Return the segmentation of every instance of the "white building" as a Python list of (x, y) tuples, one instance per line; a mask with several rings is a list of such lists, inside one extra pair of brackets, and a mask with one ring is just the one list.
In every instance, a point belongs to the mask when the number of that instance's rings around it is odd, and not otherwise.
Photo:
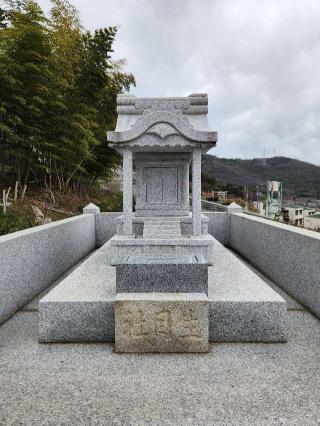
[(283, 205), (282, 209), (283, 217), (283, 221), (286, 223), (297, 226), (304, 226), (304, 208), (301, 206), (293, 206)]
[(304, 212), (304, 227), (308, 229), (314, 230), (320, 232), (320, 213), (318, 212), (314, 209), (306, 209)]

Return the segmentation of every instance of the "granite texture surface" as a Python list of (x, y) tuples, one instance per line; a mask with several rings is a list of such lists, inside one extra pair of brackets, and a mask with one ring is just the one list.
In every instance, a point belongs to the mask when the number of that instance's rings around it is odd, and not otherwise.
[(176, 257), (177, 261), (171, 258), (164, 258), (158, 257), (152, 258), (152, 263), (146, 262), (148, 258), (135, 256), (136, 262), (131, 262), (130, 258), (124, 263), (116, 264), (116, 287), (117, 293), (169, 292), (198, 293), (208, 293), (208, 267), (202, 255), (200, 259), (194, 256)]
[[(120, 107), (115, 131), (108, 131), (107, 136), (111, 146), (119, 151), (123, 156), (123, 203), (124, 209), (123, 234), (130, 237), (133, 231), (132, 220), (132, 163), (134, 155), (136, 170), (136, 201), (135, 210), (136, 216), (185, 216), (189, 214), (189, 164), (192, 156), (193, 205), (192, 210), (193, 236), (200, 236), (202, 231), (201, 216), (201, 154), (216, 145), (217, 133), (208, 130), (207, 115), (207, 107), (204, 111), (202, 107), (208, 103), (207, 94), (180, 98), (148, 98), (118, 97), (117, 101)], [(188, 120), (187, 115), (199, 115), (196, 126)], [(129, 103), (130, 114), (127, 109), (122, 109), (126, 98)], [(194, 106), (201, 106), (195, 113)]]
[(166, 238), (170, 239), (175, 238), (181, 238), (181, 229), (180, 222), (178, 219), (170, 217), (165, 217), (161, 220), (157, 219), (150, 217), (152, 218), (145, 218), (144, 222), (143, 233), (143, 238)]
[(40, 226), (0, 237), (0, 315), (0, 324), (8, 319), (11, 315), (36, 296), (87, 254), (95, 248), (95, 215), (89, 214), (63, 220), (58, 222)]
[(128, 256), (142, 255), (145, 256), (161, 256), (194, 255), (198, 256), (203, 255), (208, 263), (211, 264), (214, 260), (212, 253), (215, 240), (211, 235), (203, 235), (199, 237), (186, 237), (170, 239), (168, 238), (131, 238), (115, 235), (110, 241), (112, 248), (112, 264), (122, 263), (124, 259)]
[[(97, 215), (96, 216), (97, 247), (100, 247), (118, 233), (119, 235), (123, 235), (123, 212), (104, 212)], [(227, 213), (213, 212), (204, 212), (206, 213), (201, 215), (202, 229), (202, 235), (210, 234), (223, 244), (227, 244)], [(192, 218), (191, 214), (189, 216), (180, 218), (179, 217), (182, 235), (192, 235)], [(143, 223), (145, 218), (133, 216), (133, 233), (138, 236), (142, 236), (143, 230)], [(210, 227), (208, 232), (208, 226)]]
[[(117, 233), (119, 235), (123, 235), (123, 215), (119, 213), (119, 215), (116, 213), (103, 213), (97, 216), (98, 218), (106, 216), (106, 218), (101, 220), (101, 228), (102, 240), (104, 244), (109, 239)], [(187, 216), (171, 217), (171, 219), (175, 220), (179, 220), (180, 224), (181, 232), (183, 236), (192, 236), (192, 215), (190, 212)], [(152, 218), (148, 217), (140, 217), (133, 214), (133, 234), (137, 237), (143, 236), (144, 221)], [(109, 225), (109, 221), (108, 214), (113, 215), (117, 215), (117, 219), (116, 220), (117, 224), (116, 229), (112, 234), (104, 228)], [(208, 226), (209, 220), (206, 213), (201, 215), (202, 235), (208, 235)], [(224, 232), (224, 224), (221, 222), (219, 216), (218, 218), (212, 217), (212, 222), (218, 221), (214, 225), (214, 229), (219, 237), (219, 232), (218, 228), (222, 225), (221, 236)], [(153, 217), (152, 220), (161, 220), (166, 217), (161, 216)], [(103, 236), (110, 237), (107, 239)], [(112, 225), (112, 229), (114, 229), (113, 224)]]
[(320, 388), (320, 354), (319, 350), (320, 332), (320, 321), (306, 311), (289, 311), (289, 336), (287, 344), (233, 343), (210, 343), (210, 352), (205, 354), (116, 354), (112, 343), (70, 344), (38, 344), (37, 312), (20, 312), (0, 327), (0, 425), (121, 425), (125, 426), (170, 425), (261, 426), (315, 426), (319, 424)]
[(170, 293), (120, 293), (116, 295), (115, 306), (115, 352), (208, 352), (208, 296), (200, 293), (186, 293), (182, 294)]
[(230, 245), (234, 249), (290, 295), (313, 312), (320, 319), (320, 234), (312, 231), (297, 228), (289, 225), (277, 223), (265, 219), (243, 214), (230, 214)]
[(115, 268), (107, 264), (110, 256), (110, 246), (107, 244), (98, 250), (45, 296), (39, 301), (39, 342), (45, 342), (114, 341), (114, 309), (115, 287)]
[(237, 258), (250, 269), (260, 278), (270, 287), (276, 292), (286, 301), (288, 310), (297, 310), (301, 311), (306, 309), (294, 299), (290, 296), (284, 290), (279, 287), (272, 281), (264, 275), (251, 264), (242, 257), (236, 252), (228, 247)]
[(97, 250), (94, 250), (84, 257), (71, 268), (64, 274), (61, 276), (48, 287), (23, 307), (20, 311), (24, 311), (31, 312), (38, 311), (39, 301), (50, 292), (61, 282), (64, 280), (73, 272), (84, 262), (92, 256), (96, 251)]
[(122, 153), (123, 157), (123, 217), (124, 215), (123, 231), (124, 235), (130, 236), (132, 235), (133, 227), (132, 221), (133, 217), (133, 175), (132, 177), (133, 169), (133, 152), (129, 149), (125, 148)]
[[(215, 264), (209, 268), (208, 293), (209, 305), (209, 331), (210, 341), (279, 342), (285, 341), (287, 337), (287, 314), (285, 301), (249, 268), (227, 249), (223, 247), (220, 243), (216, 242), (214, 248)], [(114, 341), (114, 317), (112, 311), (116, 295), (116, 285), (115, 268), (107, 264), (111, 261), (111, 246), (110, 242), (99, 249), (85, 262), (42, 299), (39, 304), (39, 317), (40, 337), (41, 341), (52, 342), (80, 341), (92, 341), (93, 334), (97, 342), (108, 341)], [(101, 315), (90, 315), (90, 310), (95, 311), (94, 304), (100, 304), (101, 310)], [(73, 316), (73, 305), (77, 315)]]
[[(123, 212), (111, 212), (105, 213), (106, 212), (96, 215), (96, 223), (97, 243), (97, 247), (101, 247), (103, 245), (117, 233), (118, 219), (119, 217), (123, 216)], [(123, 219), (122, 222), (123, 224)]]
[[(158, 137), (157, 145), (161, 144), (161, 140), (165, 140), (163, 144), (174, 145), (178, 143), (180, 134), (184, 142), (184, 146), (207, 145), (207, 149), (216, 144), (217, 137), (217, 133), (208, 131), (207, 112), (208, 99), (206, 94), (197, 97), (171, 98), (128, 98), (130, 103), (130, 114), (122, 109), (124, 98), (120, 96), (117, 100), (119, 110), (116, 130), (107, 132), (108, 141), (118, 147), (130, 143), (133, 147), (141, 146), (142, 139), (143, 135), (148, 134)], [(191, 101), (194, 103), (196, 98), (202, 103), (195, 109), (195, 104), (191, 105)], [(207, 103), (203, 109), (204, 102)]]
[(192, 236), (201, 236), (201, 149), (195, 147), (192, 152)]
[(89, 204), (83, 208), (83, 214), (93, 214), (95, 215), (100, 214), (100, 208), (94, 204), (92, 203)]
[(136, 195), (135, 214), (137, 217), (142, 216), (150, 216), (154, 217), (161, 216), (185, 216), (189, 214), (189, 171), (190, 153), (173, 153), (159, 152), (157, 153), (135, 153), (135, 159), (136, 181)]
[(209, 269), (210, 333), (210, 341), (256, 341), (267, 342), (274, 341), (285, 342), (287, 338), (287, 305), (284, 299), (272, 289), (253, 271), (231, 252), (217, 242), (214, 246), (215, 265)]
[(228, 242), (229, 235), (228, 230), (228, 213), (224, 212), (207, 212), (207, 211), (202, 214), (206, 216), (207, 216), (209, 220), (208, 227), (208, 233), (211, 235), (221, 243), (225, 246)]

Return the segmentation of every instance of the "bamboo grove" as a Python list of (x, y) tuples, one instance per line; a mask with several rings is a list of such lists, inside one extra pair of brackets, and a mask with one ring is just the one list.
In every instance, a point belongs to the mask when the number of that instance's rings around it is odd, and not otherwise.
[(112, 61), (112, 48), (117, 32), (117, 27), (98, 29), (93, 32), (85, 31), (81, 26), (77, 10), (65, 0), (52, 0), (52, 6), (49, 16), (46, 16), (38, 4), (31, 0), (7, 1), (0, 11), (0, 182), (12, 183), (18, 181), (23, 185), (30, 184), (88, 193), (93, 187), (98, 178), (109, 178), (119, 161), (117, 154), (107, 146), (106, 131), (114, 128), (116, 117), (116, 95), (128, 91), (135, 82), (133, 75), (122, 71), (126, 61)]

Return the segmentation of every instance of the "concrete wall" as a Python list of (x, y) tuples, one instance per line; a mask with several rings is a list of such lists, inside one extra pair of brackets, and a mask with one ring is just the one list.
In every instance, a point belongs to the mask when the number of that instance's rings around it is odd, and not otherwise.
[(76, 217), (6, 235), (0, 237), (0, 324), (6, 320), (63, 274), (83, 257), (95, 248), (96, 244), (95, 231), (95, 215), (82, 215)]
[(299, 302), (305, 306), (320, 319), (320, 233), (315, 232), (243, 214), (230, 214), (230, 238), (229, 245)]
[(212, 235), (215, 238), (221, 243), (225, 246), (228, 242), (228, 213), (224, 212), (203, 212), (203, 214), (209, 218), (208, 229), (208, 233)]
[(97, 247), (100, 247), (116, 234), (116, 229), (117, 223), (116, 219), (124, 213), (120, 212), (111, 212), (109, 213), (101, 213), (96, 216), (96, 223), (97, 243)]

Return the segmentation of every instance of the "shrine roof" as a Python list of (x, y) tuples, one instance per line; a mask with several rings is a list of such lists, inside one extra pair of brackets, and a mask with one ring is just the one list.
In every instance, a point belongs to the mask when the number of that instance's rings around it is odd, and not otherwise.
[[(117, 125), (115, 131), (107, 132), (108, 140), (112, 143), (117, 144), (130, 143), (145, 135), (151, 135), (158, 140), (159, 144), (164, 145), (163, 140), (171, 136), (179, 136), (191, 143), (201, 143), (199, 144), (214, 146), (217, 140), (217, 133), (208, 129), (207, 115), (208, 109), (208, 98), (206, 94), (196, 94), (186, 97), (148, 98), (140, 98), (130, 95), (120, 95), (117, 99), (117, 108), (118, 116)], [(181, 145), (177, 138), (171, 138), (169, 145)]]

